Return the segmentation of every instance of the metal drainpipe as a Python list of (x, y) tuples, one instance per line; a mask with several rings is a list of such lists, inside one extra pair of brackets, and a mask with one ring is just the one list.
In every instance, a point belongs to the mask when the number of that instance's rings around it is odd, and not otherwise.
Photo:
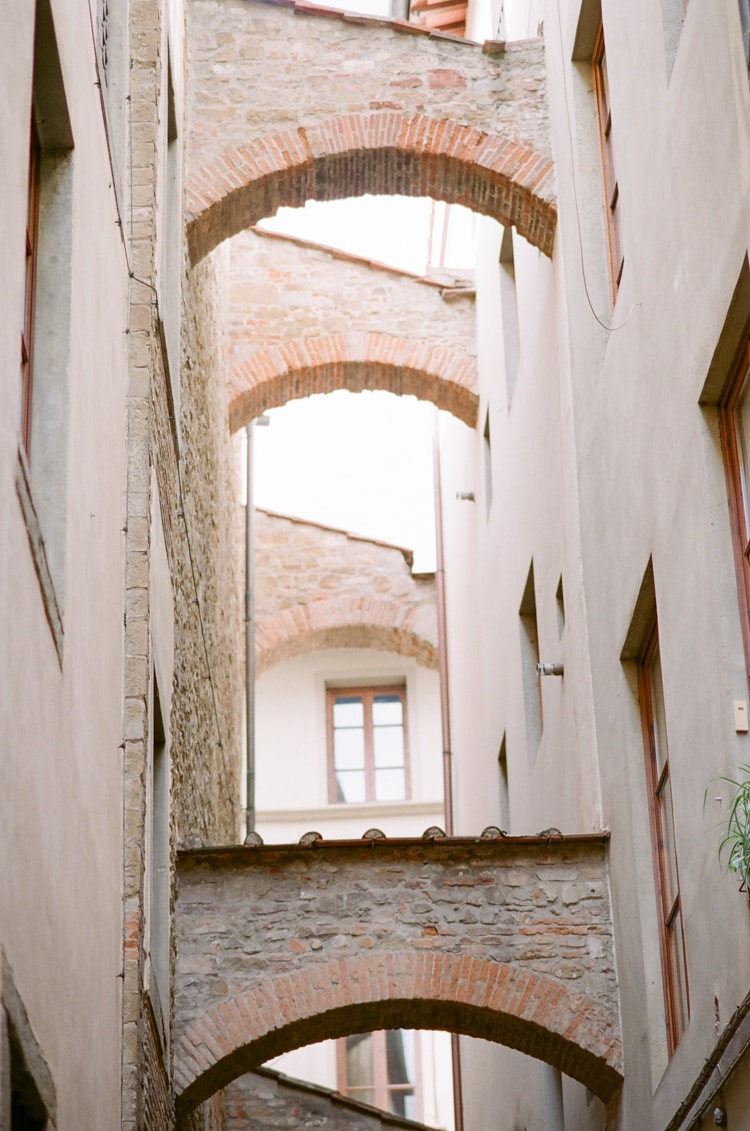
[(245, 708), (246, 712), (246, 835), (255, 831), (255, 659), (254, 636), (254, 513), (253, 490), (253, 421), (246, 426), (246, 481), (245, 572), (246, 680)]
[[(446, 620), (446, 604), (441, 477), (439, 441), (439, 417), (436, 409), (433, 454), (436, 544), (436, 573), (438, 636), (438, 649), (443, 757), (444, 807), (446, 832), (449, 837), (454, 834), (453, 810), (452, 763)], [(451, 1032), (452, 1071), (455, 1131), (464, 1131), (461, 1065), (459, 1035)]]

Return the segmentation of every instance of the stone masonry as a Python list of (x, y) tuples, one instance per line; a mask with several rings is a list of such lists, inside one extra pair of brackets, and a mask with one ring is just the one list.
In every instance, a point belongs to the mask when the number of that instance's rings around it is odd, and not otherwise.
[[(238, 234), (230, 243), (229, 343), (230, 347), (230, 425), (234, 430), (265, 409), (306, 393), (309, 385), (302, 375), (303, 365), (319, 370), (328, 360), (330, 372), (306, 375), (328, 389), (337, 387), (344, 371), (357, 364), (356, 381), (416, 393), (423, 390), (430, 368), (438, 370), (432, 384), (440, 406), (453, 410), (473, 425), (476, 419), (475, 324), (474, 290), (470, 279), (441, 271), (426, 279), (305, 242), (256, 231)], [(426, 372), (416, 371), (416, 352), (424, 355)], [(387, 359), (385, 343), (391, 343), (392, 355)], [(382, 361), (380, 379), (372, 372)]]
[(622, 1071), (617, 990), (607, 881), (607, 836), (511, 838), (489, 836), (485, 839), (372, 840), (242, 848), (210, 849), (179, 854), (176, 925), (177, 957), (175, 1000), (174, 1080), (178, 1107), (184, 1111), (269, 1057), (316, 1040), (381, 1028), (440, 1028), (507, 1044), (556, 1066), (607, 1100), (619, 1086)]
[(263, 6), (238, 0), (191, 0), (188, 6), (190, 144), (187, 167), (188, 246), (194, 263), (222, 241), (286, 205), (372, 193), (401, 193), (458, 202), (512, 225), (548, 255), (552, 252), (556, 214), (554, 175), (550, 149), (543, 46), (540, 40), (480, 46), (455, 37), (425, 32), (408, 23), (349, 16), (300, 4)]
[(237, 1078), (225, 1091), (227, 1110), (226, 1131), (298, 1131), (304, 1128), (320, 1127), (327, 1131), (425, 1131), (424, 1125), (343, 1097), (340, 1093), (318, 1086), (296, 1080), (269, 1069), (261, 1069)]
[(256, 575), (255, 598), (256, 620), (256, 670), (259, 674), (273, 665), (308, 651), (342, 647), (368, 647), (414, 657), (425, 667), (437, 668), (437, 630), (434, 576), (413, 576), (410, 551), (312, 523), (256, 510)]

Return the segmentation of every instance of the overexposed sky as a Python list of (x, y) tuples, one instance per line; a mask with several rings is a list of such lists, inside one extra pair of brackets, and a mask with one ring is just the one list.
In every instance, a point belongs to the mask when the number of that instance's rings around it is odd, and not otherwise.
[(434, 524), (432, 482), (432, 436), (436, 410), (431, 404), (382, 392), (353, 394), (343, 391), (293, 402), (267, 413), (271, 424), (254, 428), (256, 482), (255, 505), (322, 523), (415, 550), (415, 571), (434, 570)]

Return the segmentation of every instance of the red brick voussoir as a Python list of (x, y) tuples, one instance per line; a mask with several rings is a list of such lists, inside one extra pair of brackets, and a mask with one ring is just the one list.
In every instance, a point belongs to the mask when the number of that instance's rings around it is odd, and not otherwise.
[(477, 423), (476, 362), (444, 346), (374, 333), (350, 333), (299, 339), (262, 350), (237, 363), (232, 371), (229, 416), (230, 430), (235, 431), (269, 408), (280, 406), (291, 400), (342, 389), (358, 392), (367, 389), (379, 389), (430, 401), (472, 427)]
[(272, 215), (282, 206), (300, 206), (310, 199), (325, 201), (367, 194), (397, 194), (428, 197), (462, 205), (516, 227), (519, 233), (549, 257), (552, 252), (556, 221), (554, 171), (551, 159), (506, 133), (496, 134), (451, 120), (387, 110), (343, 115), (313, 125), (293, 127), (224, 149), (204, 165), (194, 169), (187, 186), (188, 220), (187, 239), (193, 265), (226, 239)]

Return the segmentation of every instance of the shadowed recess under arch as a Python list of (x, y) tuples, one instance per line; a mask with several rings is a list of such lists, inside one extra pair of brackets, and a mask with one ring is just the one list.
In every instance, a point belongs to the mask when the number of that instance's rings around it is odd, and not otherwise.
[(194, 265), (224, 240), (276, 213), (281, 206), (302, 207), (308, 200), (328, 201), (367, 194), (421, 196), (463, 205), (515, 229), (548, 257), (552, 254), (556, 222), (554, 167), (550, 158), (506, 134), (495, 134), (450, 120), (392, 111), (348, 114), (304, 127), (296, 127), (226, 148), (192, 173), (187, 184), (187, 236), (190, 259)]
[(193, 1021), (175, 1045), (174, 1075), (178, 1108), (185, 1113), (245, 1072), (272, 1057), (313, 1042), (381, 1028), (437, 1028), (502, 1044), (543, 1060), (579, 1081), (607, 1103), (621, 1084), (621, 1049), (610, 1012), (604, 1004), (575, 992), (546, 975), (486, 959), (466, 959), (460, 955), (410, 952), (366, 953), (355, 958), (337, 959), (266, 979), (264, 983), (215, 1005)]
[(444, 346), (381, 334), (359, 332), (298, 339), (261, 350), (235, 365), (231, 375), (229, 416), (230, 430), (235, 432), (267, 409), (282, 405), (291, 400), (346, 389), (353, 392), (377, 389), (430, 401), (472, 427), (477, 423), (476, 361)]

